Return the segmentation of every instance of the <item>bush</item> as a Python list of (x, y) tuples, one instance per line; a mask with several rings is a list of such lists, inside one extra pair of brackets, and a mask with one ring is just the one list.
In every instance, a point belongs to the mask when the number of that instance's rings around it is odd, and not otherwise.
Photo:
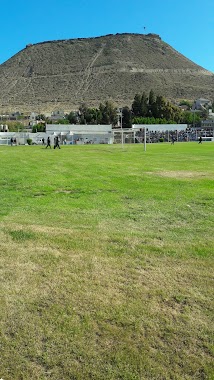
[(30, 145), (32, 145), (32, 139), (28, 138), (27, 140), (27, 144)]
[(46, 130), (46, 126), (43, 124), (36, 124), (38, 125), (34, 125), (32, 129), (33, 134), (34, 133), (41, 132), (45, 132)]

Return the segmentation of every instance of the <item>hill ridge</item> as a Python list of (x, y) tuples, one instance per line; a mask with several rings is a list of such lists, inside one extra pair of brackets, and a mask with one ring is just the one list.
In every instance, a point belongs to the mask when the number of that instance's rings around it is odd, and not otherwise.
[(111, 100), (118, 106), (130, 105), (136, 93), (148, 92), (152, 88), (156, 93), (160, 93), (170, 99), (194, 99), (199, 97), (214, 98), (214, 75), (207, 70), (191, 61), (162, 40), (160, 36), (156, 34), (121, 33), (95, 37), (45, 41), (32, 44), (27, 44), (25, 48), (0, 65), (0, 103), (1, 113), (10, 110), (47, 112), (59, 107), (67, 111), (78, 108), (80, 104), (84, 102), (89, 106), (96, 106), (107, 100)]

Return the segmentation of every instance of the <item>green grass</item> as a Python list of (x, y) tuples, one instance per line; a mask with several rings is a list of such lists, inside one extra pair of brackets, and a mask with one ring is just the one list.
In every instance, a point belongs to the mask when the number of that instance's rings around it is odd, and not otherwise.
[(141, 144), (131, 145), (63, 146), (61, 150), (49, 150), (36, 146), (0, 147), (1, 172), (0, 184), (0, 376), (5, 380), (52, 379), (74, 380), (93, 379), (103, 380), (202, 379), (213, 379), (213, 290), (214, 206), (214, 144), (180, 143), (173, 146), (169, 144), (149, 144), (145, 153)]

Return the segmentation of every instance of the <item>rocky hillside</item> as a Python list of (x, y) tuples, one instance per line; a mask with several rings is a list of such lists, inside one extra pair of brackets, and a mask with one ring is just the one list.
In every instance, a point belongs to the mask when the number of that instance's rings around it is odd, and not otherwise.
[(86, 102), (88, 106), (98, 106), (101, 101), (112, 100), (119, 106), (131, 105), (135, 94), (144, 91), (148, 92), (152, 87), (158, 93), (165, 95), (168, 99), (193, 99), (201, 97), (214, 99), (214, 75), (191, 61), (176, 51), (162, 40), (158, 35), (151, 34), (147, 35), (133, 34), (118, 34), (94, 38), (54, 41), (40, 43), (28, 46), (0, 66), (0, 106), (1, 112), (12, 111), (35, 111), (40, 112), (51, 111), (57, 108), (67, 111), (77, 108), (82, 102)]

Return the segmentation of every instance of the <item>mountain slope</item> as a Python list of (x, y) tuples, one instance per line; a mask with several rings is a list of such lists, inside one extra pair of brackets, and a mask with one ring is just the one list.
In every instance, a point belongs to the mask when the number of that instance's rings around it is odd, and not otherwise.
[(51, 111), (55, 108), (61, 108), (67, 111), (78, 108), (81, 102), (86, 102), (88, 106), (96, 106), (101, 102), (111, 99), (119, 106), (130, 105), (136, 92), (148, 92), (151, 88), (171, 99), (185, 98), (190, 99), (201, 97), (214, 98), (214, 75), (186, 58), (160, 39), (158, 35), (117, 34), (93, 38), (44, 42), (28, 46), (0, 66), (0, 103), (1, 111), (11, 110), (44, 112)]

